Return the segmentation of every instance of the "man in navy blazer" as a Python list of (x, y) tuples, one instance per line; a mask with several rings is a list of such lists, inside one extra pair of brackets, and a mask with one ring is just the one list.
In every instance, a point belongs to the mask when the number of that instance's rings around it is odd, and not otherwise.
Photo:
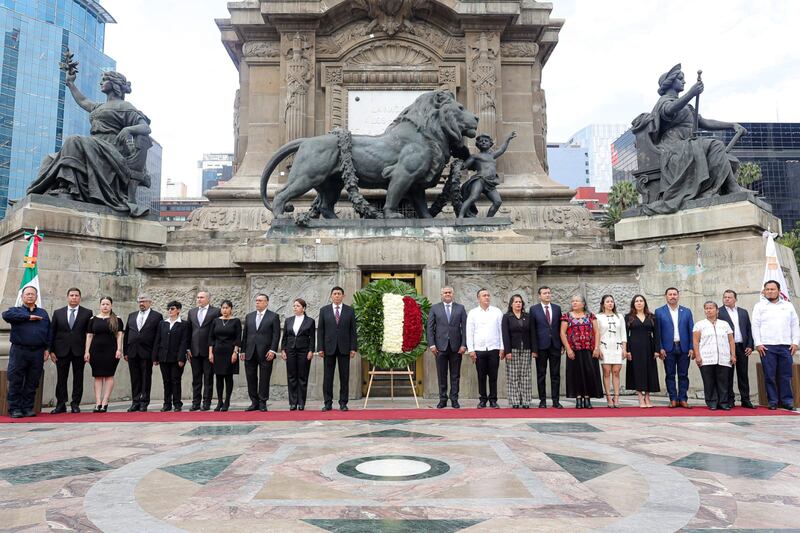
[(532, 350), (536, 360), (537, 386), (540, 400), (539, 407), (546, 408), (546, 376), (548, 363), (550, 368), (551, 394), (554, 407), (559, 409), (563, 406), (559, 403), (560, 385), (560, 369), (562, 350), (560, 335), (561, 308), (557, 305), (552, 303), (552, 293), (550, 287), (544, 286), (538, 289), (540, 303), (532, 306), (529, 312), (531, 318)]
[(317, 349), (324, 362), (323, 391), (323, 397), (324, 403), (322, 411), (328, 411), (332, 410), (334, 375), (337, 365), (340, 383), (339, 400), (340, 411), (348, 411), (350, 359), (357, 354), (357, 329), (355, 313), (352, 307), (343, 304), (344, 290), (337, 286), (331, 290), (330, 297), (332, 303), (321, 308), (317, 328)]
[(441, 290), (442, 301), (432, 306), (429, 310), (427, 324), (427, 341), (431, 351), (435, 357), (439, 389), (439, 402), (436, 408), (443, 408), (447, 406), (448, 392), (448, 369), (450, 373), (450, 393), (449, 397), (453, 408), (461, 408), (458, 401), (461, 365), (462, 357), (466, 350), (466, 330), (467, 314), (464, 306), (454, 302), (454, 290), (448, 286)]
[(664, 361), (666, 377), (666, 386), (670, 399), (670, 408), (680, 407), (691, 408), (688, 403), (688, 389), (689, 383), (688, 374), (689, 364), (694, 355), (693, 350), (693, 329), (694, 325), (692, 313), (689, 309), (678, 304), (679, 292), (677, 288), (671, 287), (665, 291), (666, 305), (660, 307), (655, 310), (656, 323), (660, 333), (662, 345), (660, 351), (661, 357)]
[(719, 318), (727, 322), (734, 332), (734, 338), (736, 354), (736, 362), (733, 369), (729, 374), (729, 407), (733, 409), (735, 402), (735, 396), (733, 390), (734, 369), (736, 374), (740, 396), (741, 406), (746, 408), (755, 409), (754, 405), (750, 402), (748, 371), (749, 357), (754, 348), (750, 318), (748, 312), (744, 309), (736, 306), (737, 296), (735, 291), (728, 289), (723, 294), (723, 305), (719, 311)]

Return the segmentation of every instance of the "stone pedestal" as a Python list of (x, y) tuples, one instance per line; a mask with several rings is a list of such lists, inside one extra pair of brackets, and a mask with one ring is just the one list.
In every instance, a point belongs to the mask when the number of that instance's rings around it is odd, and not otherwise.
[[(762, 235), (765, 230), (780, 232), (780, 220), (763, 207), (747, 200), (688, 209), (674, 215), (642, 216), (624, 218), (615, 227), (616, 241), (622, 244), (625, 251), (637, 251), (643, 254), (644, 265), (638, 270), (638, 282), (651, 310), (664, 304), (664, 292), (667, 287), (677, 287), (680, 291), (680, 304), (692, 310), (695, 322), (703, 319), (703, 302), (710, 300), (722, 305), (722, 295), (727, 288), (738, 292), (738, 306), (750, 311), (760, 297), (765, 267), (765, 242)], [(777, 245), (780, 262), (791, 293), (797, 295), (800, 279), (792, 251), (784, 246)], [(690, 389), (702, 391), (702, 380), (696, 365), (690, 365)], [(755, 396), (756, 386), (755, 359), (751, 358), (750, 370), (751, 396)]]
[[(43, 306), (49, 312), (66, 305), (66, 293), (71, 286), (79, 287), (83, 295), (82, 305), (95, 311), (99, 310), (99, 299), (106, 295), (113, 297), (115, 313), (125, 319), (128, 313), (137, 309), (136, 298), (143, 286), (143, 277), (134, 267), (134, 258), (142, 252), (161, 248), (166, 242), (167, 232), (164, 226), (152, 219), (136, 219), (116, 215), (108, 208), (43, 196), (35, 195), (26, 197), (15, 205), (0, 224), (0, 286), (4, 287), (0, 299), (0, 308), (5, 309), (15, 304), (23, 269), (22, 261), (27, 243), (22, 239), (23, 233), (37, 228), (45, 235), (40, 247), (38, 263)], [(43, 404), (47, 404), (54, 400), (55, 378), (55, 365), (48, 361), (45, 365)], [(123, 362), (118, 370), (114, 398), (130, 397), (130, 384), (127, 367)], [(9, 325), (0, 320), (0, 367), (6, 368), (9, 350)], [(87, 364), (85, 372), (84, 402), (93, 403), (91, 370)], [(160, 382), (156, 374), (154, 383)], [(154, 392), (161, 387), (154, 386)]]

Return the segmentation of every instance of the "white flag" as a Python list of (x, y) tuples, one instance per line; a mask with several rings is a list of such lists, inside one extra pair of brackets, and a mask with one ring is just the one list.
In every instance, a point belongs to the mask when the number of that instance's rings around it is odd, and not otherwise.
[[(768, 281), (777, 281), (780, 285), (780, 295), (783, 300), (790, 301), (787, 283), (780, 265), (774, 240), (777, 235), (766, 230), (763, 235), (767, 239), (765, 252), (766, 258), (765, 272), (762, 285)], [(762, 299), (764, 298), (762, 293)]]

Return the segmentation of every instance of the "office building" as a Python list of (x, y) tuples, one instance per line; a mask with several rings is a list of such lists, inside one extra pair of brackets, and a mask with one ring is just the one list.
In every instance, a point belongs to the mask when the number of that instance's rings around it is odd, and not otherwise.
[(207, 204), (208, 200), (204, 197), (196, 198), (177, 198), (165, 197), (160, 200), (160, 220), (163, 225), (167, 226), (168, 231), (175, 231), (184, 225), (192, 211)]
[(48, 154), (60, 150), (64, 137), (71, 135), (89, 135), (89, 114), (77, 105), (66, 87), (64, 73), (58, 68), (64, 53), (68, 48), (80, 64), (76, 86), (92, 101), (105, 101), (105, 95), (98, 89), (102, 72), (116, 69), (115, 61), (103, 53), (106, 24), (116, 22), (96, 0), (1, 0), (0, 5), (0, 30), (3, 34), (3, 47), (0, 59), (0, 218), (4, 217), (9, 200), (23, 197), (30, 183), (36, 178), (42, 159)]
[(203, 159), (197, 163), (201, 170), (202, 194), (222, 183), (231, 179), (233, 175), (233, 164), (234, 154), (230, 153), (208, 153), (203, 155)]
[[(782, 220), (783, 231), (791, 230), (800, 218), (800, 141), (800, 123), (740, 123), (749, 131), (730, 152), (742, 162), (752, 162), (758, 164), (761, 169), (762, 179), (748, 186), (773, 207), (773, 213)], [(634, 134), (629, 129), (613, 142), (613, 183), (620, 181), (633, 181), (632, 173), (638, 169)], [(712, 132), (700, 132), (701, 135), (715, 137), (728, 144), (733, 136), (732, 129)]]
[(612, 183), (611, 146), (612, 142), (628, 129), (628, 125), (618, 124), (592, 124), (583, 128), (570, 137), (566, 144), (581, 146), (587, 151), (589, 163), (589, 185), (593, 186), (598, 192), (606, 192), (610, 190)]
[(549, 168), (549, 176), (556, 182), (574, 189), (587, 186), (590, 182), (590, 172), (588, 150), (579, 144), (561, 143), (547, 143), (547, 156)]

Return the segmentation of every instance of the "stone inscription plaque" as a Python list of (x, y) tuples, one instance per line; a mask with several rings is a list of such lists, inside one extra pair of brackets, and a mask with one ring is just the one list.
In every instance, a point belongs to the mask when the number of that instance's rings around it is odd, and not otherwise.
[(421, 95), (428, 91), (404, 90), (350, 90), (348, 94), (348, 127), (353, 134), (376, 135), (383, 133), (386, 128), (404, 109), (410, 105)]

